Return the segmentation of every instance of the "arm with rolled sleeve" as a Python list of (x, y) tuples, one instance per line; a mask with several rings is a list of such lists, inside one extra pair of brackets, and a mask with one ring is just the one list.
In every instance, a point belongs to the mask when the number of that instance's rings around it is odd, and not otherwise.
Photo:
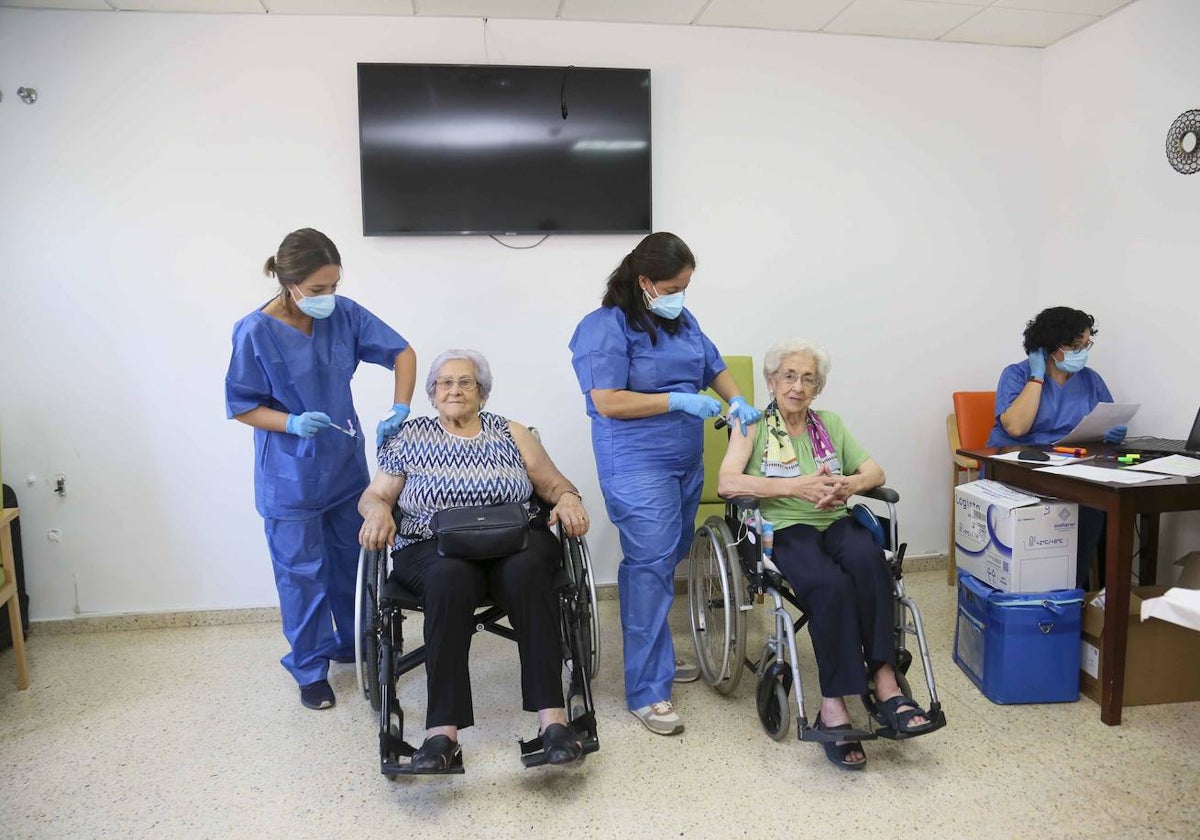
[(623, 328), (624, 316), (616, 307), (596, 310), (581, 321), (569, 345), (572, 352), (572, 362), (582, 392), (590, 396), (597, 412), (604, 416), (617, 419), (635, 419), (667, 413), (670, 409), (668, 393), (643, 393), (629, 390), (630, 350)]

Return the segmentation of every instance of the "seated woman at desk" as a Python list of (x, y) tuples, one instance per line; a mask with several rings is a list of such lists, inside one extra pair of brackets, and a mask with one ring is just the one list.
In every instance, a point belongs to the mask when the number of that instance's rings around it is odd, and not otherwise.
[[(1100, 402), (1113, 402), (1112, 395), (1100, 375), (1087, 366), (1088, 354), (1098, 333), (1093, 315), (1067, 307), (1052, 307), (1042, 311), (1025, 326), (1023, 347), (1028, 359), (1006, 366), (996, 388), (995, 425), (987, 441), (988, 446), (1049, 445), (1066, 435)], [(1078, 537), (1077, 586), (1087, 588), (1088, 574), (1104, 525), (1104, 513), (1081, 505)], [(1108, 430), (1104, 437), (1105, 443), (1118, 444), (1125, 438), (1127, 428), (1121, 424)]]

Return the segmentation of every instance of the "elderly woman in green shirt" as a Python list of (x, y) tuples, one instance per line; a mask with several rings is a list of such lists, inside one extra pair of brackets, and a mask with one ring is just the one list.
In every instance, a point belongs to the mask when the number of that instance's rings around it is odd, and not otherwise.
[[(729, 447), (719, 472), (719, 492), (723, 497), (748, 496), (759, 498), (763, 517), (774, 525), (774, 560), (810, 619), (808, 624), (818, 666), (822, 700), (815, 727), (832, 731), (852, 728), (843, 696), (865, 694), (872, 680), (877, 706), (897, 732), (919, 733), (931, 725), (923, 710), (903, 693), (896, 679), (894, 643), (892, 637), (893, 603), (891, 582), (880, 548), (870, 533), (850, 515), (845, 505), (848, 497), (884, 484), (884, 473), (833, 412), (810, 407), (824, 388), (831, 365), (827, 352), (810, 341), (794, 339), (778, 342), (765, 354), (763, 372), (772, 398), (761, 422), (742, 431), (733, 425)], [(867, 760), (860, 741), (824, 743), (828, 759), (842, 769), (860, 770)]]

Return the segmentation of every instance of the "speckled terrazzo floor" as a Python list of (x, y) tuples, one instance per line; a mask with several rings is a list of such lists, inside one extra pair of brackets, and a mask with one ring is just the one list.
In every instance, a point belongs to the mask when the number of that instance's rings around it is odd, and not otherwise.
[[(300, 708), (291, 680), (276, 663), (284, 642), (274, 623), (29, 637), (32, 688), (17, 692), (11, 650), (0, 655), (0, 765), (7, 769), (0, 793), (0, 835), (7, 837), (572, 838), (595, 837), (1035, 837), (1040, 838), (1197, 837), (1200, 830), (1200, 703), (1128, 708), (1121, 728), (1104, 727), (1091, 700), (1061, 705), (998, 707), (983, 699), (950, 660), (954, 595), (940, 571), (909, 574), (908, 586), (925, 613), (940, 694), (951, 725), (941, 732), (908, 743), (868, 742), (869, 768), (861, 774), (838, 773), (815, 745), (770, 741), (759, 729), (748, 678), (731, 698), (720, 698), (702, 683), (679, 686), (675, 697), (688, 731), (676, 738), (653, 737), (623, 709), (616, 601), (601, 602), (606, 657), (596, 687), (602, 749), (578, 769), (521, 770), (515, 741), (534, 732), (534, 716), (520, 712), (512, 643), (488, 636), (475, 639), (473, 663), (477, 726), (463, 734), (467, 775), (389, 782), (377, 773), (375, 718), (357, 690), (352, 665), (335, 666), (331, 679), (340, 699), (336, 709), (316, 713)], [(400, 683), (412, 738), (420, 738), (424, 677), (414, 673)], [(677, 609), (678, 639), (686, 639), (686, 613)]]

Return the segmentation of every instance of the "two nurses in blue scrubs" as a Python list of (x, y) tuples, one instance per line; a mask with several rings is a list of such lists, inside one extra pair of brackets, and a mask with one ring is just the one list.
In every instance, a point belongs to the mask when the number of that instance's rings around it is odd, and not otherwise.
[(341, 257), (334, 243), (321, 232), (308, 228), (289, 233), (263, 270), (280, 282), (277, 295), (234, 325), (232, 355), (226, 378), (227, 416), (254, 427), (256, 508), (263, 518), (279, 596), (284, 634), (291, 648), (281, 661), (297, 682), (303, 706), (315, 709), (332, 707), (336, 699), (327, 679), (329, 661), (354, 661), (354, 602), (361, 519), (356, 504), (369, 479), (360, 422), (352, 402), (350, 383), (359, 362), (374, 363), (395, 371), (392, 409), (375, 430), (376, 444), (397, 431), (407, 416), (415, 381), (416, 357), (406, 339), (355, 301), (335, 294), (341, 278)]
[[(1113, 402), (1112, 396), (1102, 377), (1086, 364), (1097, 332), (1093, 315), (1068, 307), (1053, 307), (1044, 310), (1028, 323), (1023, 334), (1023, 347), (1028, 359), (1007, 366), (1001, 374), (996, 390), (995, 411), (996, 422), (987, 442), (988, 446), (1045, 446), (1060, 440), (1101, 402)], [(1077, 586), (1087, 588), (1089, 571), (1106, 520), (1102, 511), (1080, 505), (1079, 512), (1077, 566)], [(1106, 443), (1118, 444), (1126, 438), (1127, 426), (1119, 425), (1108, 430), (1103, 439)]]
[[(674, 568), (689, 550), (703, 481), (703, 421), (721, 413), (721, 402), (699, 392), (710, 386), (730, 404), (728, 418), (744, 427), (762, 416), (741, 395), (716, 348), (683, 302), (697, 262), (687, 245), (673, 233), (657, 232), (646, 237), (609, 276), (601, 307), (584, 317), (570, 342), (574, 367), (591, 420), (593, 449), (609, 518), (618, 529), (624, 557), (618, 571), (627, 708), (653, 733), (671, 736), (683, 730), (683, 721), (672, 704), (671, 691), (678, 664), (667, 618), (674, 594)], [(695, 679), (696, 669), (680, 676)]]

